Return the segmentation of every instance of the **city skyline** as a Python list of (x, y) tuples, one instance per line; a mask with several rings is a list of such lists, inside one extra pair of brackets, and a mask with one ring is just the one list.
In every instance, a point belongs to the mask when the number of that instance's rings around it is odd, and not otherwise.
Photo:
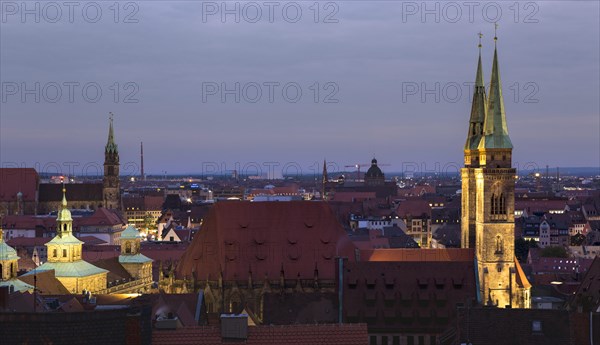
[[(391, 164), (387, 171), (402, 171), (405, 164), (416, 164), (430, 170), (446, 166), (462, 166), (462, 148), (466, 134), (463, 124), (468, 120), (477, 51), (477, 32), (484, 33), (482, 56), (485, 83), (489, 83), (493, 46), (493, 25), (486, 18), (462, 19), (454, 23), (442, 12), (438, 24), (433, 16), (407, 15), (407, 11), (421, 11), (394, 3), (338, 3), (337, 23), (314, 22), (308, 4), (300, 3), (311, 20), (246, 23), (216, 19), (206, 14), (186, 15), (185, 8), (198, 5), (185, 2), (171, 5), (165, 16), (179, 15), (182, 20), (165, 28), (158, 25), (162, 20), (152, 3), (139, 3), (138, 23), (56, 23), (23, 22), (4, 15), (0, 59), (2, 82), (0, 153), (3, 166), (77, 162), (80, 167), (92, 162), (101, 163), (109, 110), (115, 113), (115, 134), (123, 162), (139, 163), (139, 142), (144, 141), (146, 174), (181, 174), (206, 172), (206, 164), (216, 164), (230, 170), (255, 162), (265, 167), (297, 163), (305, 173), (320, 172), (323, 159), (341, 165), (369, 162), (373, 155), (382, 163)], [(597, 3), (537, 3), (536, 13), (523, 7), (519, 15), (506, 4), (500, 4), (504, 14), (499, 20), (498, 45), (509, 131), (516, 147), (514, 161), (516, 169), (531, 163), (543, 170), (546, 166), (599, 167), (598, 62)], [(99, 84), (104, 96), (97, 104), (76, 95), (73, 104), (63, 98), (55, 103), (47, 102), (55, 82), (65, 94), (69, 82)], [(269, 82), (298, 84), (304, 94), (297, 104), (276, 95), (273, 104), (266, 100)], [(264, 97), (256, 103), (249, 102), (250, 94), (224, 95), (213, 87), (261, 87)], [(49, 35), (64, 34), (66, 40), (74, 40), (77, 52), (45, 44), (42, 29)], [(11, 87), (34, 88), (40, 82), (40, 101)], [(138, 103), (123, 103), (127, 96)], [(278, 51), (283, 42), (294, 42)], [(367, 23), (372, 31), (362, 30)], [(273, 27), (281, 31), (273, 36)]]

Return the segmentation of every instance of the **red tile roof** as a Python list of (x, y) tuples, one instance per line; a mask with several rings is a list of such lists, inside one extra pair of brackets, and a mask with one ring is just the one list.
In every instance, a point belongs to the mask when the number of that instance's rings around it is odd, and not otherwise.
[(431, 208), (428, 201), (420, 198), (409, 198), (409, 199), (401, 201), (396, 210), (396, 212), (402, 219), (410, 215), (414, 218), (418, 218), (423, 216), (431, 217)]
[(23, 276), (19, 276), (18, 279), (34, 287), (34, 279), (36, 279), (37, 288), (39, 293), (44, 294), (59, 295), (66, 294), (70, 293), (66, 287), (55, 277), (55, 270), (47, 270), (49, 271), (37, 272), (35, 275), (33, 274)]
[(361, 261), (380, 261), (415, 262), (449, 261), (458, 262), (473, 262), (474, 258), (474, 249), (451, 248), (441, 249), (430, 249), (397, 248), (393, 249), (378, 249), (361, 251)]
[(327, 203), (299, 201), (297, 202), (233, 202), (217, 203), (210, 211), (200, 232), (195, 236), (192, 243), (183, 256), (177, 269), (177, 275), (190, 277), (194, 271), (199, 280), (216, 279), (222, 271), (226, 280), (247, 278), (250, 270), (257, 276), (272, 279), (279, 279), (282, 268), (286, 277), (305, 279), (313, 279), (316, 265), (321, 279), (335, 279), (334, 258), (338, 255), (354, 258), (354, 246), (335, 217)]
[(34, 168), (0, 168), (0, 202), (17, 201), (17, 193), (21, 192), (23, 195), (23, 201), (36, 201), (37, 196), (39, 177)]
[[(249, 345), (284, 344), (319, 345), (368, 345), (368, 339), (367, 328), (365, 324), (316, 324), (312, 325), (263, 326), (248, 327), (248, 339), (242, 343)], [(156, 345), (214, 345), (228, 344), (232, 342), (222, 341), (219, 327), (189, 327), (175, 330), (154, 330), (152, 334), (152, 343)]]
[(474, 302), (477, 294), (474, 261), (428, 262), (344, 262), (343, 281), (343, 305), (345, 322), (367, 322), (370, 333), (395, 333), (440, 334), (455, 321), (457, 304), (467, 305), (467, 301)]

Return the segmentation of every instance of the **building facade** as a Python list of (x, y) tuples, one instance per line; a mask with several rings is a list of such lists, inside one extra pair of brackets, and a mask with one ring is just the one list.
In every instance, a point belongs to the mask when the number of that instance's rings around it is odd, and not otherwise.
[(46, 244), (48, 261), (25, 275), (37, 274), (35, 273), (53, 270), (56, 278), (63, 284), (68, 291), (78, 294), (84, 291), (96, 292), (105, 289), (107, 285), (107, 275), (108, 271), (97, 267), (87, 262), (82, 259), (82, 242), (73, 235), (73, 221), (71, 213), (67, 207), (66, 191), (63, 187), (63, 197), (62, 206), (58, 213), (56, 232), (56, 236)]

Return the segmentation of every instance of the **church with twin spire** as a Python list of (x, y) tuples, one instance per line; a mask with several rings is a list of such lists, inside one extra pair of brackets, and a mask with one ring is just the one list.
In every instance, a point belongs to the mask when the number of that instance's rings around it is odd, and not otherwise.
[(497, 37), (493, 37), (495, 42), (491, 79), (488, 98), (485, 87), (481, 59), (481, 41), (479, 45), (479, 56), (468, 133), (464, 149), (464, 166), (461, 170), (462, 186), (461, 245), (464, 248), (474, 248), (478, 286), (478, 298), (482, 304), (504, 308), (531, 308), (530, 293), (531, 286), (515, 257), (514, 246), (514, 209), (516, 169), (512, 168), (512, 152), (513, 146), (508, 133), (500, 76), (497, 48)]

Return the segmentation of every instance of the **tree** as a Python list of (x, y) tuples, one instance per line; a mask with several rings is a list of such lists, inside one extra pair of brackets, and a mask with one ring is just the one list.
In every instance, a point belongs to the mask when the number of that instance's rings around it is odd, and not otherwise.
[(586, 238), (583, 234), (576, 234), (570, 238), (571, 245), (574, 246), (581, 246), (584, 242)]
[(515, 241), (515, 255), (519, 261), (523, 262), (524, 261), (525, 261), (528, 255), (530, 247), (531, 248), (537, 248), (538, 246), (536, 241), (532, 239), (530, 240), (526, 240), (523, 238), (517, 238)]
[(568, 254), (565, 248), (561, 246), (551, 246), (542, 249), (540, 255), (542, 257), (550, 257), (567, 258)]

